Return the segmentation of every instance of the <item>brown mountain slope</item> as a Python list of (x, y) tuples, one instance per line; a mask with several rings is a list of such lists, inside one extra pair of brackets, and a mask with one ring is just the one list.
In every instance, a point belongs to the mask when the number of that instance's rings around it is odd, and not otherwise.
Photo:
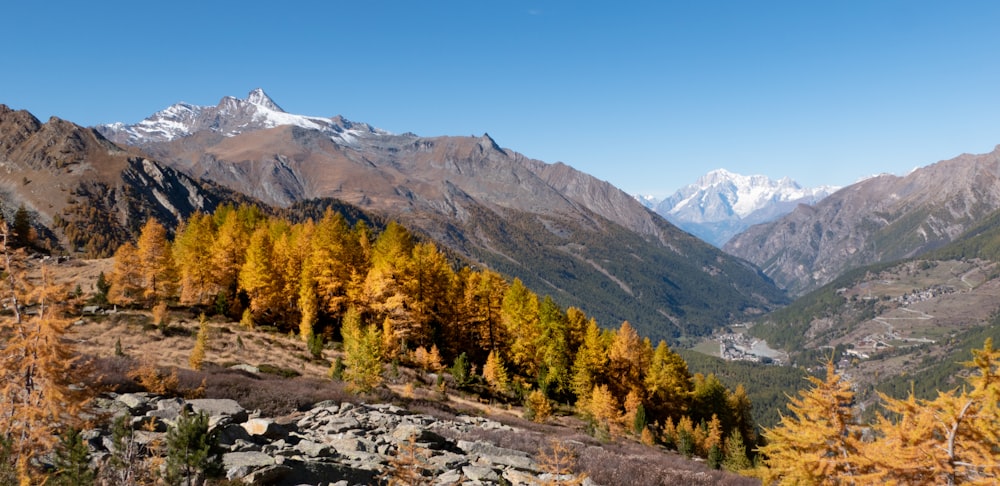
[[(279, 112), (256, 91), (235, 110), (222, 103), (217, 107), (185, 107), (176, 105), (135, 125), (106, 125), (101, 128), (110, 136), (125, 137), (170, 166), (282, 207), (311, 198), (335, 198), (398, 221), (471, 259), (521, 279), (537, 293), (553, 295), (561, 304), (578, 306), (608, 327), (627, 319), (650, 336), (665, 337), (704, 333), (721, 324), (764, 311), (784, 302), (784, 295), (755, 268), (687, 235), (612, 185), (563, 164), (546, 164), (501, 147), (491, 137), (421, 137), (411, 134), (396, 135), (338, 118), (306, 117)], [(212, 123), (199, 119), (175, 130), (170, 137), (143, 138), (141, 134), (156, 127), (171, 131), (179, 125), (164, 122), (171, 109), (179, 113), (210, 113)], [(225, 112), (232, 118), (252, 114), (241, 120), (215, 120)]]
[(16, 111), (0, 104), (0, 207), (7, 218), (22, 204), (28, 211), (33, 225), (44, 239), (38, 245), (79, 251), (94, 255), (105, 255), (125, 241), (152, 215), (171, 227), (196, 210), (210, 210), (226, 198), (222, 190), (196, 181), (172, 168), (166, 167), (113, 144), (95, 131), (57, 118), (42, 123), (26, 111)]
[(755, 263), (778, 284), (794, 294), (802, 294), (823, 285), (849, 269), (872, 263), (910, 257), (946, 244), (1000, 206), (1000, 148), (986, 154), (961, 156), (916, 170), (904, 177), (884, 175), (865, 180), (838, 191), (814, 206), (801, 206), (780, 220), (752, 227), (725, 244), (725, 251)]

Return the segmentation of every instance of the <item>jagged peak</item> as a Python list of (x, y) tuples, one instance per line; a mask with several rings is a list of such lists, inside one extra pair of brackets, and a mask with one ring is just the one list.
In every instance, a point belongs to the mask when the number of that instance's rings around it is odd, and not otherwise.
[(498, 151), (503, 152), (503, 150), (496, 142), (488, 133), (484, 132), (484, 133), (479, 139), (482, 146), (486, 147), (490, 147)]
[(249, 92), (248, 96), (245, 101), (252, 104), (264, 107), (273, 111), (276, 111), (284, 113), (285, 111), (278, 105), (266, 94), (262, 88), (257, 88)]

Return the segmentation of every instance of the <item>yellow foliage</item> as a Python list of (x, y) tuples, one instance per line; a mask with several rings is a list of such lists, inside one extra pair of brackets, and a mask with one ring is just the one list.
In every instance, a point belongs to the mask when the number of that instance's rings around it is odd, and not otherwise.
[(506, 393), (509, 385), (509, 380), (506, 368), (502, 360), (495, 351), (489, 354), (487, 361), (483, 368), (483, 377), (493, 390), (497, 393)]
[(541, 390), (534, 390), (529, 394), (525, 404), (530, 420), (539, 423), (545, 423), (552, 414), (552, 408), (548, 399)]
[(149, 392), (158, 395), (173, 396), (179, 394), (179, 379), (176, 373), (176, 369), (167, 374), (154, 363), (145, 360), (140, 362), (137, 367), (129, 371), (128, 376), (136, 381)]
[(207, 319), (205, 315), (201, 313), (199, 325), (199, 330), (196, 338), (196, 342), (189, 357), (189, 363), (192, 370), (200, 370), (204, 361), (209, 335), (209, 329)]
[(577, 454), (562, 442), (555, 439), (551, 439), (547, 448), (542, 448), (539, 452), (539, 466), (542, 471), (551, 475), (540, 485), (547, 486), (579, 486), (583, 484), (587, 477), (584, 473), (574, 475), (573, 471), (577, 464)]
[(820, 484), (828, 478), (844, 477), (858, 473), (856, 459), (859, 443), (856, 431), (852, 429), (853, 417), (852, 409), (854, 394), (849, 383), (836, 373), (832, 361), (827, 366), (827, 377), (824, 381), (812, 376), (808, 378), (814, 387), (799, 392), (799, 396), (791, 398), (787, 407), (793, 414), (782, 416), (779, 426), (763, 431), (768, 443), (759, 450), (767, 456), (767, 468), (780, 479), (780, 484)]
[(168, 308), (166, 302), (160, 302), (152, 308), (151, 313), (153, 324), (157, 326), (166, 326), (168, 323), (167, 318), (167, 314)]
[(3, 300), (9, 300), (15, 305), (32, 305), (36, 311), (29, 317), (15, 311), (13, 318), (0, 318), (0, 335), (3, 339), (3, 351), (0, 356), (0, 437), (10, 441), (9, 463), (0, 467), (15, 470), (22, 484), (28, 484), (38, 473), (35, 469), (35, 458), (52, 450), (58, 433), (66, 427), (81, 425), (81, 415), (90, 400), (87, 391), (76, 388), (85, 370), (79, 363), (64, 335), (68, 326), (60, 303), (67, 293), (67, 289), (54, 284), (48, 269), (43, 267), (38, 279), (29, 279), (23, 268), (24, 253), (9, 251), (6, 246), (6, 225), (0, 222), (0, 250), (4, 254), (0, 274), (3, 278)]

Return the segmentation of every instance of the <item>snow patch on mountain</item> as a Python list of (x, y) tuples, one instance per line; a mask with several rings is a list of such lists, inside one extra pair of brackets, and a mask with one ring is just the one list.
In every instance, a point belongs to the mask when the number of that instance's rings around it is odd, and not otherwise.
[(388, 132), (363, 123), (351, 122), (339, 116), (331, 118), (300, 115), (287, 113), (261, 89), (257, 88), (251, 91), (245, 100), (229, 96), (223, 97), (217, 106), (201, 106), (183, 102), (172, 105), (135, 124), (128, 125), (120, 122), (100, 125), (96, 129), (111, 140), (132, 145), (143, 145), (149, 143), (167, 142), (205, 130), (211, 130), (227, 137), (253, 131), (289, 125), (324, 132), (335, 142), (349, 146), (371, 135), (388, 135)]
[(813, 204), (840, 188), (832, 186), (822, 186), (814, 188), (804, 188), (788, 177), (774, 180), (762, 175), (741, 175), (722, 169), (716, 169), (703, 176), (696, 182), (682, 188), (656, 205), (654, 210), (673, 223), (712, 244), (720, 247), (733, 236), (753, 225), (774, 220), (790, 212), (799, 204)]

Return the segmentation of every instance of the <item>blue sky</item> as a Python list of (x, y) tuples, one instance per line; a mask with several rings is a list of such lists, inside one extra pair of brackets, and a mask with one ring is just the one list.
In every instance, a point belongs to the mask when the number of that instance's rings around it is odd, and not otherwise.
[(84, 125), (118, 121), (133, 123), (179, 100), (213, 106), (225, 95), (243, 96), (260, 86), (288, 112), (322, 116), (341, 115), (395, 132), (412, 132), (425, 136), (490, 134), (502, 146), (548, 162), (561, 161), (634, 193), (665, 195), (720, 166), (739, 173), (791, 177), (804, 185), (845, 184), (881, 171), (898, 174), (961, 154), (990, 152), (1000, 139), (1000, 1), (684, 1), (634, 2), (542, 1), (391, 1), (177, 2), (7, 2), (0, 31), (0, 102), (45, 119), (53, 115)]

